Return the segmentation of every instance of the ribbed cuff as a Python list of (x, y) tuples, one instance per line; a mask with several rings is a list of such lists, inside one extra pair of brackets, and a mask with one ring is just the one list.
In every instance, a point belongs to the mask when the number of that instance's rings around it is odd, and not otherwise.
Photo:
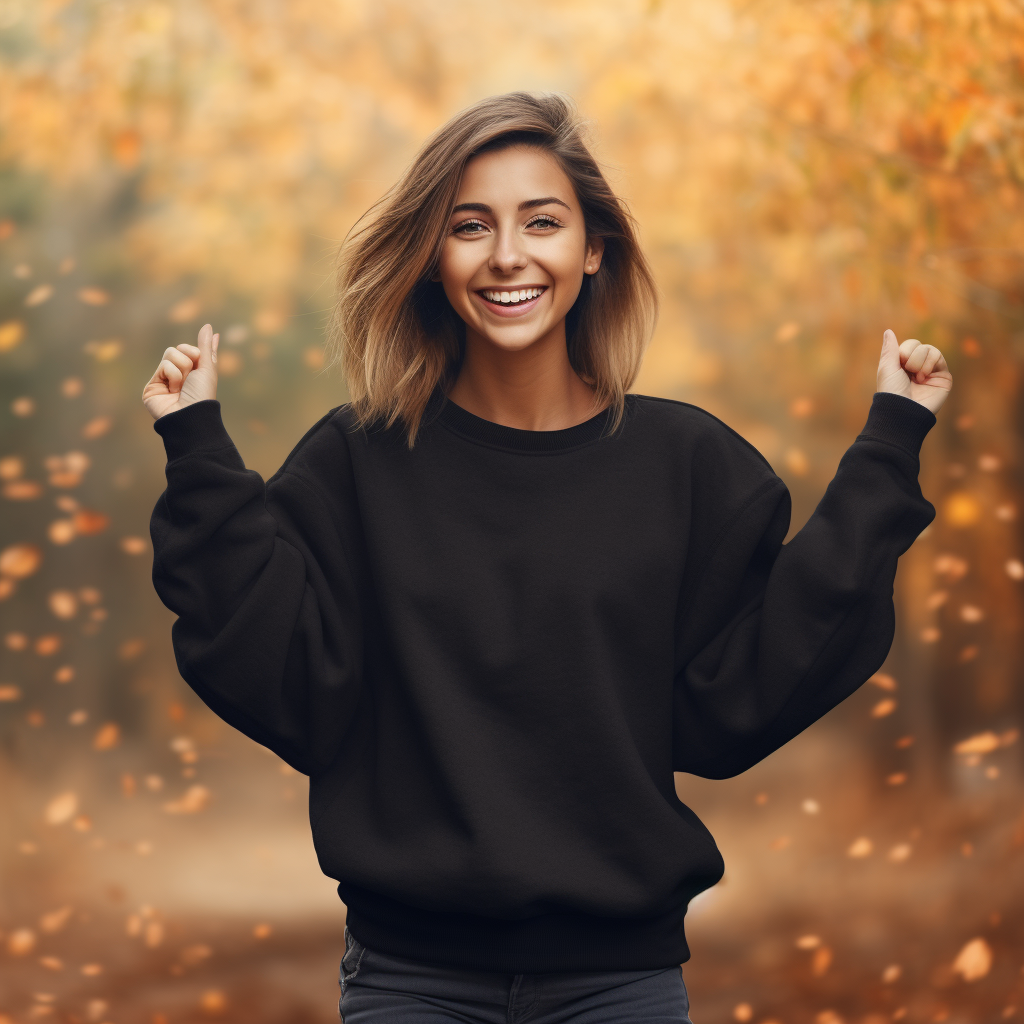
[(154, 429), (162, 437), (168, 461), (181, 456), (200, 451), (230, 447), (233, 443), (222, 421), (220, 402), (216, 398), (193, 403), (180, 410), (162, 416), (153, 422)]
[(907, 397), (887, 392), (875, 392), (866, 424), (859, 437), (880, 440), (901, 448), (916, 459), (919, 455), (924, 438), (937, 421), (935, 415), (921, 404)]

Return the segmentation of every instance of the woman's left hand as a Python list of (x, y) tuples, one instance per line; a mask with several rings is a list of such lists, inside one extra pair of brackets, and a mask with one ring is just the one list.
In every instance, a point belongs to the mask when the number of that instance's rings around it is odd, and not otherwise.
[(950, 392), (952, 385), (952, 377), (944, 357), (939, 349), (910, 338), (899, 345), (893, 330), (885, 330), (883, 337), (883, 345), (876, 378), (876, 390), (905, 396), (917, 402), (936, 414)]

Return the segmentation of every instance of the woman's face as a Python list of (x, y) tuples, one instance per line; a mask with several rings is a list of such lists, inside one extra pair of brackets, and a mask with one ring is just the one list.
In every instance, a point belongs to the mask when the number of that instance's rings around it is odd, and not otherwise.
[(520, 350), (564, 328), (564, 318), (578, 296), (584, 274), (597, 272), (603, 247), (599, 238), (587, 243), (583, 215), (571, 183), (555, 157), (538, 147), (517, 146), (476, 156), (468, 162), (449, 224), (437, 275), (452, 306), (467, 325), (467, 333), (506, 350)]

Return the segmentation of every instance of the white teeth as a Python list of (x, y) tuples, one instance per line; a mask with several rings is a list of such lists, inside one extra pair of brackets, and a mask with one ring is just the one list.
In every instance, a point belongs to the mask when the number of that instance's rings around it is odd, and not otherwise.
[(536, 288), (513, 291), (484, 291), (484, 297), (489, 301), (509, 305), (531, 300), (537, 297), (542, 293), (543, 289)]

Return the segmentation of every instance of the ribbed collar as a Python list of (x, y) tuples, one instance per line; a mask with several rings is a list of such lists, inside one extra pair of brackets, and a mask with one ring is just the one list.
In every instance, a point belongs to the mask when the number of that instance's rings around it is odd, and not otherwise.
[(569, 428), (550, 431), (536, 431), (510, 427), (476, 416), (448, 399), (444, 399), (436, 420), (465, 439), (492, 447), (520, 453), (538, 453), (572, 449), (591, 442), (602, 436), (612, 413), (611, 405), (590, 419)]

